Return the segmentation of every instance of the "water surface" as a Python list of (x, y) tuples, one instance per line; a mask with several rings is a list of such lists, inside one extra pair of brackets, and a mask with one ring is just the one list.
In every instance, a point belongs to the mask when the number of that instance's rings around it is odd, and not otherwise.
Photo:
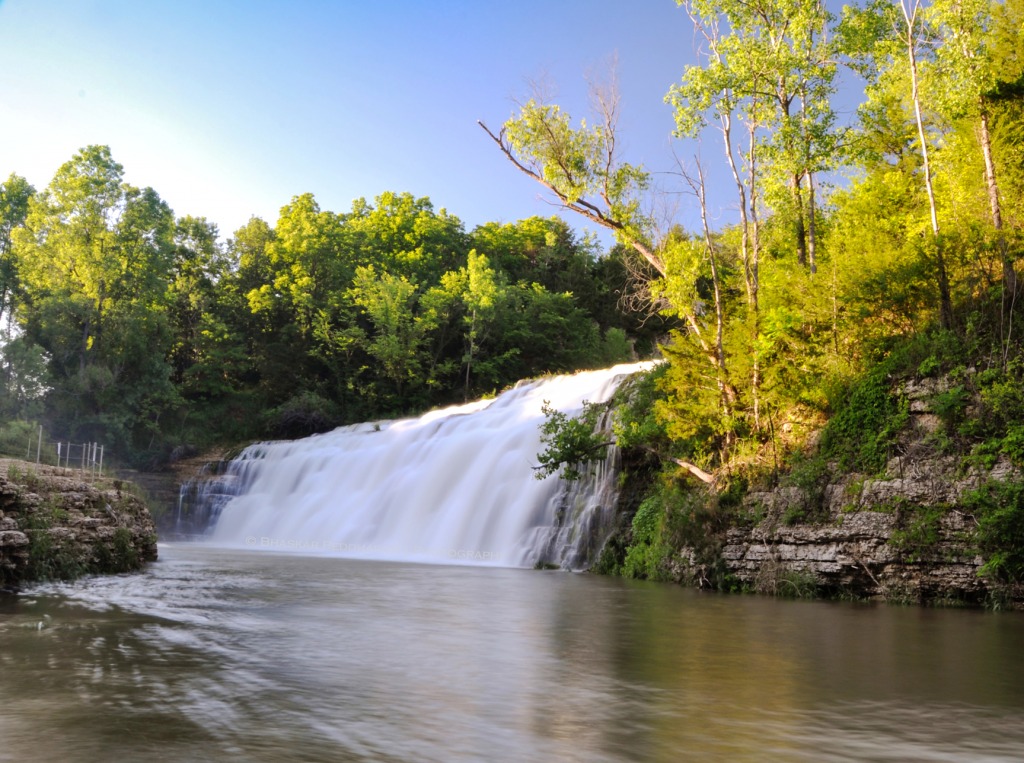
[(461, 761), (465, 760), (670, 761), (1009, 761), (1024, 759), (1024, 618), (1020, 614), (919, 609), (708, 595), (675, 587), (566, 573), (480, 567), (415, 565), (168, 545), (146, 573), (43, 586), (0, 601), (0, 761), (52, 760), (273, 761)]

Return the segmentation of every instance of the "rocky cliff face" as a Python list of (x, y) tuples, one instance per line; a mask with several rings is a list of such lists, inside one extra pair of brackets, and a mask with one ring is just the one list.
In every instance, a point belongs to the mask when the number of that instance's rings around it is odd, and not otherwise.
[(973, 518), (957, 507), (956, 492), (966, 489), (965, 481), (937, 481), (928, 486), (943, 470), (943, 464), (916, 463), (917, 478), (886, 473), (883, 477), (861, 482), (849, 478), (826, 489), (825, 517), (810, 523), (785, 521), (807, 501), (802, 490), (791, 488), (747, 496), (749, 507), (765, 517), (752, 527), (729, 529), (720, 555), (727, 570), (738, 580), (761, 591), (786, 594), (785, 587), (809, 583), (830, 593), (894, 601), (983, 603), (994, 594), (993, 582), (979, 575), (984, 560), (970, 542)]
[(85, 481), (74, 471), (10, 460), (0, 460), (0, 587), (15, 588), (21, 583), (42, 579), (67, 579), (82, 575), (126, 572), (138, 569), (146, 562), (155, 560), (157, 555), (155, 529), (149, 512), (142, 500), (128, 491), (129, 485), (116, 480)]
[[(890, 459), (883, 474), (869, 476), (857, 474), (835, 475), (821, 488), (811, 490), (794, 487), (748, 493), (744, 500), (745, 515), (755, 520), (729, 529), (719, 541), (715, 563), (745, 587), (766, 593), (802, 596), (809, 592), (908, 603), (987, 604), (1024, 609), (1024, 586), (1004, 584), (985, 575), (976, 537), (977, 518), (964, 506), (965, 495), (987, 483), (1021, 482), (1024, 476), (1006, 460), (999, 460), (992, 469), (962, 470), (959, 459), (944, 455), (934, 444), (941, 422), (927, 403), (942, 381), (909, 383), (902, 392), (908, 398), (911, 421), (900, 441), (900, 456)], [(701, 580), (701, 556), (693, 549), (684, 549), (673, 570), (677, 579)], [(707, 552), (703, 554), (703, 567), (708, 566)]]

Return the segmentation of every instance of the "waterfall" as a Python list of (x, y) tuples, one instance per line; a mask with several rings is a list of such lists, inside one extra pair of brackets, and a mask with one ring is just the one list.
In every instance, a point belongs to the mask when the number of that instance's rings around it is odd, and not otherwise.
[(238, 461), (220, 461), (208, 462), (197, 474), (180, 485), (177, 506), (171, 531), (172, 535), (177, 538), (199, 537), (216, 525), (219, 515), (225, 504), (239, 493), (241, 486)]
[(651, 366), (642, 363), (524, 382), (494, 398), (433, 411), (417, 418), (357, 424), (292, 442), (259, 443), (246, 449), (226, 470), (226, 488), (217, 488), (219, 511), (212, 510), (208, 541), (225, 546), (402, 561), (524, 567), (548, 564), (577, 570), (591, 564), (608, 534), (616, 500), (617, 451), (611, 446), (604, 461), (590, 467), (581, 481), (565, 482), (555, 475), (535, 480), (544, 403), (571, 416), (581, 411), (584, 402), (606, 402), (625, 376)]

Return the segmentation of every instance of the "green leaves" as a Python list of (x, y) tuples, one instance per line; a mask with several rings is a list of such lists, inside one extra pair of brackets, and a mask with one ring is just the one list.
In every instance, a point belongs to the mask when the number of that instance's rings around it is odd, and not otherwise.
[(649, 174), (640, 167), (621, 162), (616, 154), (617, 94), (612, 86), (606, 90), (596, 89), (593, 94), (602, 115), (592, 128), (582, 119), (578, 127), (573, 127), (569, 116), (558, 106), (531, 99), (521, 107), (519, 114), (506, 121), (498, 136), (481, 123), (482, 127), (516, 167), (552, 191), (563, 206), (614, 232), (621, 242), (634, 248), (657, 269), (661, 270), (661, 262), (650, 247), (651, 220), (641, 213), (639, 197), (648, 188)]
[(428, 325), (415, 320), (413, 311), (417, 287), (403, 276), (395, 276), (386, 272), (378, 274), (372, 266), (358, 267), (350, 293), (354, 302), (369, 318), (374, 330), (366, 345), (367, 352), (381, 365), (384, 376), (395, 383), (398, 394), (402, 394), (403, 386), (415, 379), (420, 369), (420, 350)]
[(505, 131), (511, 148), (532, 166), (539, 168), (539, 174), (566, 202), (571, 204), (592, 193), (602, 170), (601, 164), (607, 148), (607, 137), (601, 129), (588, 129), (584, 119), (576, 129), (571, 126), (570, 117), (556, 105), (542, 104), (531, 98), (521, 109), (519, 116), (506, 122)]
[(976, 490), (968, 492), (963, 498), (964, 509), (972, 513), (977, 522), (976, 539), (979, 547), (986, 560), (979, 573), (1006, 582), (1024, 582), (1024, 485), (991, 481)]
[(602, 414), (607, 411), (607, 405), (584, 402), (582, 412), (576, 416), (570, 416), (551, 407), (545, 400), (541, 408), (546, 420), (541, 427), (541, 439), (544, 449), (538, 456), (539, 466), (535, 468), (535, 479), (544, 479), (560, 470), (561, 479), (575, 481), (582, 477), (582, 468), (587, 464), (603, 461), (607, 456), (607, 447), (613, 444), (605, 433), (598, 430), (598, 423)]
[(24, 226), (14, 235), (14, 253), (25, 297), (19, 312), (27, 337), (49, 354), (54, 406), (73, 424), (106, 432), (112, 444), (149, 430), (179, 400), (169, 384), (170, 368), (166, 360), (171, 345), (166, 318), (170, 274), (174, 257), (174, 221), (172, 211), (153, 189), (138, 189), (123, 181), (123, 170), (105, 146), (87, 146), (61, 167), (46, 190), (30, 200)]

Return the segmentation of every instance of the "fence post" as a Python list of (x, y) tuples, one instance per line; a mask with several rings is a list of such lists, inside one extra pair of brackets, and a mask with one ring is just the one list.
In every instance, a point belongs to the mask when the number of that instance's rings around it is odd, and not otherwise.
[(43, 428), (41, 424), (39, 427), (39, 435), (37, 443), (37, 456), (36, 463), (39, 464), (41, 455), (41, 445), (43, 433)]

